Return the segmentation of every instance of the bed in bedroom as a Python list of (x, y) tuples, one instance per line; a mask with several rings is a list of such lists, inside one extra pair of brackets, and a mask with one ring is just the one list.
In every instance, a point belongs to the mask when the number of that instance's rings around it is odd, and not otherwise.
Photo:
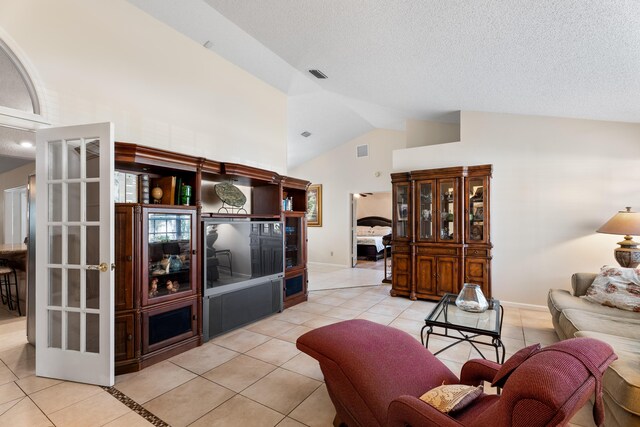
[[(375, 216), (370, 216), (361, 218), (357, 220), (357, 229), (356, 233), (357, 239), (357, 255), (358, 259), (365, 259), (375, 261), (382, 259), (384, 255), (385, 245), (382, 238), (391, 234), (391, 220), (386, 218)], [(391, 240), (389, 236), (385, 241)]]

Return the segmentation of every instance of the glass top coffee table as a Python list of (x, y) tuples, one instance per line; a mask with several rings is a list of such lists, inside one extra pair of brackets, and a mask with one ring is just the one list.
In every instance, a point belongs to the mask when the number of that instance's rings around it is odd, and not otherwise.
[[(456, 294), (446, 293), (439, 302), (425, 319), (425, 325), (421, 331), (422, 344), (428, 349), (429, 337), (433, 335), (454, 338), (456, 341), (434, 353), (436, 355), (462, 342), (468, 342), (478, 353), (482, 358), (486, 359), (484, 355), (476, 345), (477, 344), (495, 347), (497, 363), (504, 363), (505, 349), (501, 339), (501, 330), (504, 312), (498, 300), (493, 299), (489, 300), (489, 309), (482, 313), (466, 312), (455, 305)], [(477, 340), (481, 336), (486, 336), (491, 338), (490, 342)], [(426, 343), (425, 340), (425, 328), (426, 330)], [(443, 328), (444, 333), (440, 332)]]

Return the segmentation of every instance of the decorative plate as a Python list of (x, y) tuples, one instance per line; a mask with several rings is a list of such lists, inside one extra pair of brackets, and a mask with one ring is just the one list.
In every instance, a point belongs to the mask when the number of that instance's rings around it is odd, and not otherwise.
[(238, 207), (242, 207), (246, 202), (246, 197), (239, 188), (228, 182), (223, 182), (225, 183), (216, 184), (214, 188), (216, 193), (221, 200), (225, 203), (231, 206)]

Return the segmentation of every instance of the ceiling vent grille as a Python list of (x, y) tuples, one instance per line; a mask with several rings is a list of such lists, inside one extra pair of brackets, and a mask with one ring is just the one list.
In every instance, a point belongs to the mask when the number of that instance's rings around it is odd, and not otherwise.
[(360, 145), (356, 147), (356, 154), (357, 158), (359, 158), (368, 157), (369, 153), (368, 152), (368, 144), (364, 144), (366, 145)]
[(309, 70), (309, 72), (315, 77), (319, 79), (327, 79), (327, 75), (326, 75), (322, 72), (321, 71), (316, 69)]

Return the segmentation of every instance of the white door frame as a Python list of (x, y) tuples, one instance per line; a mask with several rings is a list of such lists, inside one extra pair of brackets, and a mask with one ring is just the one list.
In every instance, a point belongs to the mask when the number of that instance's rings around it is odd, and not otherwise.
[(357, 194), (353, 193), (349, 196), (351, 196), (351, 243), (352, 241), (351, 250), (351, 267), (354, 268), (357, 266), (357, 201), (359, 197)]
[[(27, 189), (27, 185), (16, 187), (4, 190), (3, 196), (4, 200), (4, 244), (17, 244), (22, 243), (26, 235), (27, 209), (26, 197)], [(20, 222), (19, 227), (16, 227), (16, 219)], [(16, 240), (16, 235), (19, 237)]]

